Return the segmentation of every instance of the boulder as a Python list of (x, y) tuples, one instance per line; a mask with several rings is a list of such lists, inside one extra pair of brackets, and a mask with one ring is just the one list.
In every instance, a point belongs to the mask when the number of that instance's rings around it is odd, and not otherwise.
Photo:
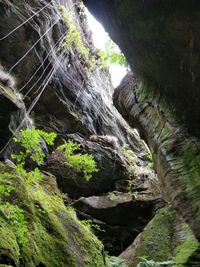
[(136, 267), (139, 262), (141, 261), (141, 257), (144, 257), (155, 262), (162, 262), (172, 260), (174, 266), (186, 266), (191, 267), (199, 265), (199, 260), (197, 257), (195, 261), (196, 253), (199, 249), (199, 244), (197, 240), (194, 236), (190, 228), (182, 219), (172, 207), (168, 206), (159, 210), (158, 210), (154, 218), (150, 221), (141, 234), (139, 234), (132, 244), (122, 253), (120, 254), (120, 258), (125, 259), (128, 263), (128, 267)]
[(104, 245), (106, 250), (112, 255), (118, 255), (127, 247), (132, 243), (135, 238), (143, 229), (149, 221), (154, 215), (157, 208), (163, 205), (160, 197), (158, 196), (151, 197), (147, 196), (141, 198), (141, 195), (133, 195), (130, 193), (124, 193), (115, 191), (109, 193), (105, 195), (87, 197), (89, 198), (82, 197), (76, 201), (73, 205), (77, 210), (78, 214), (80, 218), (86, 220), (90, 219), (94, 225), (98, 225), (100, 227), (94, 227), (94, 231), (96, 235), (100, 238)]
[(89, 181), (86, 181), (83, 176), (83, 173), (78, 173), (71, 168), (65, 165), (66, 158), (62, 152), (58, 151), (53, 152), (47, 159), (47, 170), (54, 174), (56, 176), (58, 184), (62, 191), (62, 192), (67, 193), (70, 197), (74, 198), (78, 198), (81, 196), (88, 196), (113, 190), (116, 182), (122, 180), (128, 179), (128, 167), (124, 159), (121, 154), (116, 151), (109, 143), (107, 146), (94, 142), (88, 140), (78, 135), (74, 134), (75, 135), (68, 135), (65, 139), (70, 138), (74, 141), (81, 145), (82, 153), (87, 153), (92, 155), (97, 163), (98, 172), (92, 174), (93, 178)]

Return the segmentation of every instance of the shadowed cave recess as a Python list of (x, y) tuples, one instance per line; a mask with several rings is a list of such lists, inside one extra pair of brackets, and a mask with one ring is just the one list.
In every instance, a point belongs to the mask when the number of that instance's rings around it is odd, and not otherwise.
[[(1, 153), (0, 172), (0, 266), (31, 267), (39, 266), (52, 267), (132, 267), (153, 266), (196, 267), (200, 266), (199, 240), (200, 236), (200, 182), (199, 77), (200, 5), (197, 1), (131, 0), (75, 0), (1, 0), (0, 5), (0, 146)], [(105, 52), (95, 46), (88, 21), (86, 8), (103, 26), (110, 37), (119, 47), (123, 54), (118, 49), (113, 52), (111, 46), (105, 59)], [(124, 64), (127, 73), (118, 86), (114, 89), (110, 72), (110, 62)], [(55, 133), (57, 138), (52, 142), (48, 141), (49, 136), (44, 133)], [(24, 134), (31, 134), (23, 143)], [(67, 146), (67, 153), (63, 152), (62, 145)], [(93, 159), (96, 165), (94, 170), (92, 166)], [(35, 150), (38, 154), (35, 160)]]

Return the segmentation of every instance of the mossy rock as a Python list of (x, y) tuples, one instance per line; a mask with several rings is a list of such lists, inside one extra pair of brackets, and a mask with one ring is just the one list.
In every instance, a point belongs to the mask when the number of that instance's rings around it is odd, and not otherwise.
[(193, 265), (188, 265), (191, 257), (199, 248), (199, 244), (188, 225), (180, 218), (174, 209), (170, 207), (160, 209), (152, 220), (146, 227), (143, 232), (139, 235), (131, 246), (124, 252), (119, 256), (125, 259), (129, 262), (129, 267), (136, 267), (140, 261), (140, 257), (144, 257), (152, 260), (156, 262), (161, 262), (171, 260), (174, 262), (173, 267), (180, 267), (191, 266)]
[[(27, 183), (26, 179), (15, 173), (15, 170), (0, 164), (0, 175), (6, 172), (16, 176), (12, 180), (13, 185), (15, 185), (15, 189), (7, 198), (0, 193), (0, 198), (1, 202), (0, 211), (1, 216), (0, 221), (0, 256), (3, 255), (12, 263), (16, 266), (25, 267), (33, 267), (37, 266), (56, 267), (77, 267), (81, 266), (88, 267), (105, 267), (104, 263), (103, 246), (99, 240), (94, 236), (90, 230), (78, 221), (75, 211), (70, 207), (66, 207), (63, 201), (62, 196), (57, 187), (55, 177), (47, 174), (43, 175), (43, 180), (38, 183), (31, 184)], [(19, 224), (18, 226), (9, 215), (15, 211), (4, 211), (9, 207), (20, 207), (20, 211), (23, 211), (24, 217), (19, 213), (16, 218)]]

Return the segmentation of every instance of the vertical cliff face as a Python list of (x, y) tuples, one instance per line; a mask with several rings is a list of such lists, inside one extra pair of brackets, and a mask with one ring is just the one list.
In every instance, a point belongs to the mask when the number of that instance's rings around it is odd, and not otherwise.
[(198, 185), (199, 167), (199, 152), (198, 154), (199, 141), (193, 137), (188, 136), (184, 130), (172, 119), (171, 114), (160, 101), (156, 96), (148, 92), (147, 87), (141, 83), (137, 87), (133, 73), (129, 73), (123, 80), (120, 86), (116, 90), (114, 94), (114, 101), (119, 110), (131, 125), (137, 126), (141, 134), (148, 144), (154, 156), (155, 168), (161, 183), (162, 190), (167, 200), (175, 206), (190, 225), (194, 231), (198, 239), (199, 237), (199, 189)]
[[(0, 242), (0, 264), (29, 267), (42, 266), (97, 267), (125, 266), (124, 262), (116, 258), (106, 261), (102, 245), (89, 229), (88, 224), (102, 241), (106, 249), (113, 255), (118, 255), (136, 239), (132, 246), (122, 256), (131, 258), (130, 265), (135, 267), (139, 261), (138, 256), (144, 256), (158, 228), (165, 229), (160, 235), (167, 233), (166, 239), (167, 247), (159, 246), (163, 239), (157, 239), (150, 249), (155, 250), (159, 247), (162, 251), (158, 255), (148, 254), (156, 260), (166, 260), (177, 255), (169, 241), (183, 232), (175, 227), (181, 222), (180, 215), (187, 221), (198, 239), (200, 222), (199, 175), (199, 148), (197, 120), (199, 115), (198, 88), (198, 33), (197, 2), (190, 1), (190, 12), (186, 2), (174, 1), (158, 3), (154, 1), (95, 1), (85, 0), (86, 4), (103, 23), (113, 38), (121, 47), (135, 73), (126, 76), (119, 87), (114, 91), (108, 70), (102, 69), (100, 58), (92, 43), (91, 34), (88, 29), (82, 1), (68, 0), (32, 0), (28, 2), (24, 0), (0, 1), (0, 68), (5, 70), (16, 79), (16, 86), (6, 86), (0, 76), (0, 98), (1, 108), (0, 121), (3, 131), (0, 136), (3, 140), (4, 158), (10, 157), (6, 144), (12, 133), (17, 134), (20, 127), (30, 127), (27, 120), (30, 115), (35, 126), (46, 131), (53, 131), (59, 134), (51, 153), (47, 152), (47, 159), (44, 166), (40, 166), (42, 174), (41, 180), (34, 183), (28, 182), (26, 175), (19, 175), (11, 162), (7, 161), (13, 168), (0, 163), (0, 184), (11, 189), (11, 194), (0, 191), (0, 241), (7, 238), (7, 242)], [(71, 169), (66, 163), (63, 154), (54, 149), (68, 139), (78, 142), (82, 151), (93, 155), (97, 163), (98, 169), (90, 182), (83, 180), (83, 173)], [(160, 185), (166, 201), (170, 202), (178, 211), (161, 211), (153, 218), (158, 208), (165, 206), (160, 189)], [(184, 259), (185, 263), (200, 246), (187, 225), (188, 232), (194, 246)], [(152, 158), (142, 139), (146, 141), (152, 151), (157, 176), (152, 167)], [(84, 220), (85, 226), (77, 219), (72, 206), (76, 208), (79, 218)], [(47, 171), (56, 176), (57, 182)], [(138, 129), (142, 140), (134, 129)], [(121, 117), (120, 112), (128, 122)], [(173, 225), (173, 231), (168, 229)]]
[(174, 206), (193, 229), (195, 235), (199, 240), (199, 212), (200, 208), (199, 199), (199, 177), (200, 173), (199, 162), (199, 129), (198, 120), (200, 112), (199, 107), (199, 27), (200, 23), (198, 13), (199, 3), (195, 1), (147, 1), (95, 1), (85, 0), (86, 4), (91, 11), (103, 24), (112, 37), (120, 46), (133, 70), (135, 75), (129, 73), (114, 93), (114, 101), (117, 108), (132, 127), (138, 128), (142, 137), (146, 140), (153, 154), (155, 165), (161, 184), (162, 190), (167, 200)]
[[(160, 193), (158, 189), (158, 182), (147, 158), (149, 154), (148, 150), (137, 134), (124, 120), (113, 105), (112, 94), (114, 90), (110, 80), (110, 75), (108, 71), (101, 68), (101, 61), (91, 41), (91, 34), (88, 30), (83, 7), (79, 1), (44, 1), (38, 0), (28, 1), (5, 1), (0, 2), (0, 57), (2, 68), (15, 78), (16, 82), (15, 90), (6, 88), (6, 96), (2, 97), (2, 102), (6, 108), (2, 114), (7, 114), (6, 120), (0, 125), (7, 130), (2, 137), (4, 141), (2, 145), (5, 158), (10, 158), (10, 151), (5, 145), (11, 136), (11, 128), (13, 134), (18, 134), (18, 130), (23, 126), (28, 116), (32, 118), (35, 127), (48, 131), (55, 131), (58, 135), (55, 147), (69, 139), (80, 143), (82, 151), (93, 154), (99, 169), (90, 182), (84, 181), (82, 173), (73, 171), (67, 167), (62, 157), (57, 157), (57, 151), (49, 156), (45, 166), (40, 167), (41, 171), (49, 171), (57, 177), (58, 187), (53, 177), (45, 172), (40, 182), (29, 184), (26, 175), (18, 175), (12, 168), (8, 168), (3, 163), (0, 167), (0, 177), (7, 177), (0, 184), (11, 178), (8, 183), (13, 187), (13, 194), (5, 195), (0, 191), (1, 206), (0, 237), (8, 236), (8, 243), (4, 244), (0, 241), (0, 263), (18, 266), (83, 266), (104, 266), (110, 263), (106, 263), (102, 245), (87, 227), (83, 227), (72, 210), (64, 205), (75, 201), (74, 208), (78, 205), (74, 199), (84, 196), (87, 201), (99, 198), (108, 203), (105, 210), (105, 202), (101, 207), (97, 207), (95, 213), (82, 210), (82, 204), (78, 211), (79, 217), (87, 221), (92, 219), (95, 223), (102, 225), (106, 230), (105, 234), (97, 233), (109, 251), (117, 255), (130, 244), (153, 216), (158, 206), (162, 205)], [(22, 221), (22, 236), (16, 231), (15, 224), (9, 216), (10, 208), (13, 215), (19, 216)], [(128, 212), (138, 215), (131, 216), (126, 220), (121, 219), (121, 212), (124, 206)], [(11, 119), (10, 114), (17, 109), (21, 110)], [(10, 89), (14, 97), (8, 101), (8, 93)], [(58, 186), (63, 193), (68, 193), (69, 198), (59, 193)], [(152, 192), (152, 184), (155, 183), (156, 191)], [(117, 199), (115, 204), (112, 199), (113, 194)], [(114, 210), (113, 218), (109, 220), (110, 214)], [(14, 209), (20, 206), (18, 215)], [(134, 172), (130, 173), (132, 165), (134, 165)], [(78, 199), (77, 203), (81, 203), (82, 199)], [(93, 139), (88, 138), (94, 133)], [(12, 150), (17, 153), (14, 146)], [(12, 146), (12, 140), (8, 143)], [(91, 196), (95, 194), (102, 196)]]
[[(135, 134), (130, 132), (127, 125), (120, 116), (112, 104), (112, 96), (113, 90), (108, 71), (104, 70), (100, 70), (100, 60), (92, 43), (91, 34), (88, 30), (83, 8), (79, 2), (67, 1), (61, 1), (59, 4), (55, 1), (50, 2), (32, 1), (30, 4), (25, 1), (18, 2), (1, 2), (1, 33), (0, 52), (1, 62), (17, 79), (18, 90), (23, 94), (27, 109), (30, 114), (34, 107), (34, 118), (36, 125), (62, 134), (78, 132), (88, 136), (93, 133), (98, 134), (105, 134), (116, 135), (123, 142), (127, 142), (127, 138), (132, 139), (136, 149), (142, 150), (142, 147)], [(63, 13), (58, 7), (65, 6), (66, 12), (70, 14), (72, 22), (81, 33), (81, 42), (79, 49), (72, 41), (72, 45), (64, 48), (71, 26), (67, 25), (63, 18)], [(7, 33), (31, 16), (31, 19), (10, 35), (4, 39)]]
[(139, 1), (135, 0), (117, 1), (102, 0), (95, 2), (91, 0), (85, 0), (84, 2), (93, 13), (102, 23), (115, 41), (120, 47), (126, 56), (129, 63), (132, 67), (136, 74), (137, 78), (145, 80), (152, 91), (161, 97), (174, 113), (179, 120), (186, 125), (189, 132), (199, 136), (199, 129), (198, 124), (200, 112), (199, 107), (199, 71), (200, 67), (199, 54), (199, 27), (200, 23), (198, 11), (200, 6), (199, 2), (194, 0), (189, 2), (187, 1)]

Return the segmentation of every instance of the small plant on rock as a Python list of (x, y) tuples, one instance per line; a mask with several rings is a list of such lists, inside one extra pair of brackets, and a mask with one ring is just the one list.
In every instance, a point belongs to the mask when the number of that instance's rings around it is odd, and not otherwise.
[(124, 145), (121, 147), (120, 146), (120, 151), (124, 157), (128, 164), (130, 169), (130, 173), (131, 175), (134, 171), (135, 165), (137, 161), (137, 158), (134, 152), (130, 149), (129, 145), (126, 144)]
[(41, 175), (39, 170), (37, 167), (33, 170), (28, 172), (25, 170), (25, 166), (26, 160), (30, 160), (33, 162), (37, 163), (37, 165), (42, 165), (44, 162), (45, 154), (43, 150), (41, 145), (41, 141), (44, 140), (45, 141), (47, 145), (53, 145), (56, 137), (56, 134), (52, 132), (51, 133), (47, 133), (41, 130), (35, 129), (28, 129), (24, 130), (20, 130), (20, 137), (18, 138), (14, 137), (13, 141), (20, 144), (22, 151), (21, 151), (17, 154), (13, 154), (11, 155), (13, 159), (15, 159), (17, 163), (16, 168), (18, 172), (19, 173), (26, 177), (31, 183), (35, 180), (39, 180), (41, 179)]
[(83, 172), (85, 180), (89, 181), (92, 177), (92, 173), (96, 172), (98, 171), (96, 163), (92, 155), (90, 155), (86, 153), (84, 154), (78, 153), (76, 152), (81, 150), (80, 145), (77, 144), (77, 143), (70, 141), (68, 141), (68, 142), (58, 147), (58, 150), (62, 151), (64, 154), (66, 159), (65, 164), (73, 169), (78, 172)]
[(90, 219), (86, 220), (82, 220), (81, 222), (84, 226), (88, 227), (88, 228), (91, 232), (91, 228), (92, 229), (102, 232), (105, 232), (105, 230), (101, 228), (101, 226), (95, 223)]
[(15, 176), (9, 173), (5, 172), (4, 173), (0, 173), (0, 195), (2, 195), (6, 197), (8, 197), (10, 194), (15, 188), (11, 183), (11, 179)]
[(19, 164), (24, 163), (25, 160), (29, 158), (34, 162), (35, 162), (39, 165), (43, 164), (45, 155), (41, 147), (41, 140), (44, 139), (48, 146), (49, 145), (53, 145), (54, 141), (56, 137), (56, 134), (52, 132), (53, 133), (47, 133), (41, 130), (35, 129), (28, 129), (24, 130), (20, 130), (20, 137), (18, 138), (13, 138), (14, 142), (19, 143), (23, 149), (24, 150), (19, 152), (21, 153), (12, 155), (12, 158), (16, 159)]
[(64, 23), (68, 29), (68, 32), (64, 42), (64, 44), (63, 46), (68, 49), (74, 46), (79, 54), (83, 56), (86, 60), (89, 60), (89, 50), (84, 44), (82, 40), (81, 34), (78, 30), (77, 27), (73, 21), (73, 19), (69, 11), (62, 5), (60, 5), (59, 8), (62, 14)]

